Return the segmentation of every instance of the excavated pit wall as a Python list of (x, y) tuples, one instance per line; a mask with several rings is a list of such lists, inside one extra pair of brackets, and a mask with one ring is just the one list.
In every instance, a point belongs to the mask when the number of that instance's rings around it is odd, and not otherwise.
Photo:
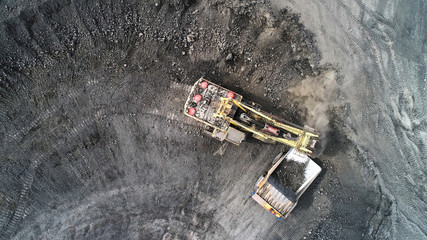
[(377, 222), (389, 207), (389, 202), (375, 181), (376, 175), (365, 166), (364, 158), (346, 136), (340, 104), (326, 110), (330, 117), (330, 140), (323, 156), (316, 160), (323, 167), (323, 172), (305, 194), (289, 219), (280, 223), (261, 207), (247, 198), (255, 182), (268, 168), (281, 147), (254, 142), (228, 147), (223, 155), (214, 155), (220, 144), (209, 138), (204, 138), (194, 122), (183, 117), (182, 109), (190, 85), (201, 76), (240, 93), (249, 99), (262, 104), (266, 110), (298, 124), (306, 122), (311, 113), (301, 111), (289, 89), (332, 68), (320, 65), (322, 60), (312, 33), (299, 22), (299, 16), (286, 10), (273, 11), (268, 3), (256, 3), (241, 1), (157, 1), (139, 2), (93, 1), (83, 2), (59, 1), (1, 2), (0, 50), (1, 76), (1, 119), (0, 236), (5, 239), (54, 238), (79, 239), (267, 239), (288, 238), (371, 239), (389, 231)]
[[(426, 137), (427, 129), (426, 68), (427, 4), (423, 1), (380, 0), (340, 1), (319, 0), (309, 1), (275, 1), (271, 2), (277, 9), (288, 7), (300, 14), (302, 23), (316, 35), (317, 45), (322, 55), (322, 62), (339, 66), (340, 74), (337, 89), (339, 93), (338, 101), (325, 101), (333, 105), (339, 104), (344, 106), (343, 122), (345, 133), (363, 157), (362, 163), (369, 165), (384, 196), (376, 208), (377, 214), (371, 221), (369, 232), (378, 239), (426, 239), (427, 223), (425, 216), (426, 188), (425, 184), (426, 168)], [(299, 91), (312, 99), (323, 95)], [(315, 108), (305, 106), (308, 112), (315, 112)], [(330, 223), (325, 223), (323, 229), (331, 227)], [(305, 89), (312, 89), (309, 85), (305, 84)], [(321, 89), (328, 89), (326, 85)]]

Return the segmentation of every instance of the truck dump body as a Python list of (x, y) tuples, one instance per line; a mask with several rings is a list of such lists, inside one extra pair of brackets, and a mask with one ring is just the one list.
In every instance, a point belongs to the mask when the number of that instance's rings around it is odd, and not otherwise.
[[(294, 149), (291, 149), (288, 153), (280, 158), (272, 167), (265, 176), (260, 177), (256, 184), (256, 189), (251, 197), (262, 206), (279, 218), (287, 217), (296, 205), (299, 198), (318, 175), (321, 171), (321, 168), (312, 160), (307, 156), (298, 152)], [(288, 185), (279, 179), (275, 179), (272, 175), (281, 164), (285, 164), (292, 163), (301, 164), (302, 168), (303, 179), (298, 185), (297, 190), (293, 190), (291, 189), (294, 184)], [(285, 172), (288, 174), (295, 174), (291, 172)]]
[(274, 178), (270, 177), (266, 183), (260, 188), (258, 192), (253, 195), (252, 198), (265, 208), (270, 211), (274, 210), (273, 214), (280, 218), (285, 212), (290, 212), (291, 208), (296, 202), (296, 197), (295, 193), (279, 184)]

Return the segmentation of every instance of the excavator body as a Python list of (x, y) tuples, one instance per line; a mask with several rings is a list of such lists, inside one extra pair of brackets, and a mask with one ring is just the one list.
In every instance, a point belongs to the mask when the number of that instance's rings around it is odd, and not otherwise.
[(212, 137), (221, 141), (225, 140), (238, 145), (249, 135), (264, 142), (271, 143), (281, 143), (293, 148), (308, 155), (315, 154), (319, 140), (319, 135), (312, 129), (308, 127), (301, 127), (282, 120), (278, 117), (261, 110), (258, 104), (244, 101), (242, 96), (205, 79), (201, 78), (195, 83), (190, 92), (184, 108), (184, 113), (188, 116), (193, 118), (205, 124)]

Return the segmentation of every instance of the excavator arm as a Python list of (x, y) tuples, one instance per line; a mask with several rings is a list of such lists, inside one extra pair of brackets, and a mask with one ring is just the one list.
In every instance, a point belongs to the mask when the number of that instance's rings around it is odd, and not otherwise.
[[(313, 153), (315, 144), (318, 141), (319, 135), (313, 132), (286, 124), (269, 116), (265, 113), (241, 102), (237, 102), (236, 100), (227, 98), (221, 98), (221, 104), (215, 116), (223, 119), (243, 130), (252, 133), (256, 139), (266, 142), (278, 142), (286, 145), (308, 154)], [(232, 108), (233, 104), (237, 106), (245, 113), (250, 113), (256, 122), (263, 124), (265, 124), (267, 131), (259, 130), (253, 125), (251, 126), (235, 118), (228, 117), (228, 110)], [(274, 136), (271, 132), (275, 130), (268, 130), (271, 129), (282, 129), (284, 133), (279, 136)], [(287, 138), (285, 134), (291, 134), (297, 137)]]

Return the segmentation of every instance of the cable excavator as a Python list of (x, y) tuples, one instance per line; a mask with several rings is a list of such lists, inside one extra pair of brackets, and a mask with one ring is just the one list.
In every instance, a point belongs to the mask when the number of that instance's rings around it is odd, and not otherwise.
[[(311, 128), (298, 126), (283, 120), (278, 117), (263, 111), (259, 104), (244, 100), (241, 95), (218, 85), (201, 77), (193, 86), (184, 107), (184, 114), (204, 124), (206, 128), (205, 132), (219, 141), (227, 141), (237, 145), (249, 137), (252, 137), (266, 143), (280, 143), (292, 148), (286, 153), (280, 153), (274, 160), (272, 166), (267, 173), (259, 178), (251, 195), (253, 199), (278, 218), (286, 218), (296, 205), (299, 198), (322, 170), (309, 156), (314, 156), (318, 154), (319, 144), (319, 135)], [(298, 172), (288, 173), (293, 176), (301, 176), (298, 180), (286, 178), (288, 180), (276, 179), (284, 176), (275, 173), (277, 169), (286, 168), (286, 164), (295, 166), (291, 169)]]

